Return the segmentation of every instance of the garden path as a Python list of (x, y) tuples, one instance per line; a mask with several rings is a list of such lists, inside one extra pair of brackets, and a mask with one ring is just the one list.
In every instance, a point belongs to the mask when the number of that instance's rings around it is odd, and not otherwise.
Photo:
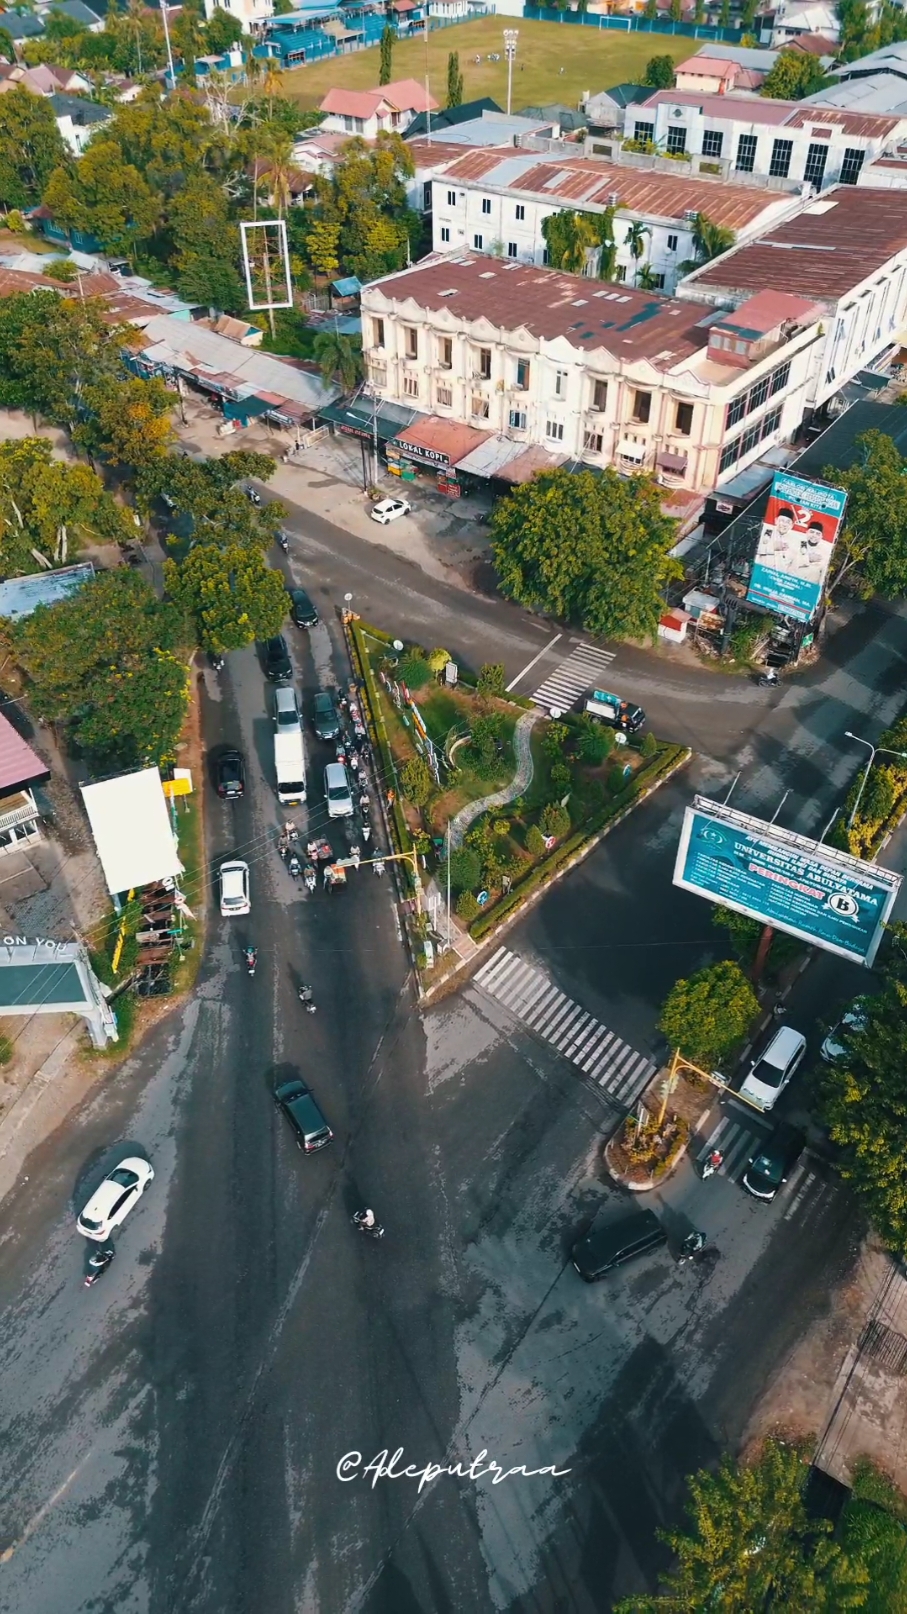
[(513, 741), (517, 764), (517, 770), (510, 784), (484, 798), (473, 801), (464, 806), (450, 822), (450, 845), (453, 850), (461, 845), (466, 832), (475, 820), (490, 809), (506, 805), (524, 793), (533, 778), (534, 767), (531, 750), (531, 729), (542, 714), (538, 709), (524, 712), (517, 722), (514, 730)]

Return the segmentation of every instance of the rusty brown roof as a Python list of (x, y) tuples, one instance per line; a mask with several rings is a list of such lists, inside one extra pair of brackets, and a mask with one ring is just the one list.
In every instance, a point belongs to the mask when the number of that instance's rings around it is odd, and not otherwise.
[[(703, 178), (695, 178), (623, 168), (582, 158), (540, 162), (510, 182), (509, 189), (542, 197), (608, 206), (616, 195), (618, 206), (630, 212), (678, 220), (687, 212), (703, 212), (715, 224), (738, 231), (754, 221), (769, 207), (778, 205), (779, 193)], [(449, 179), (465, 178), (456, 167), (447, 173)], [(493, 172), (485, 175), (489, 184), (494, 184)]]
[(625, 360), (650, 359), (659, 369), (667, 369), (707, 346), (707, 326), (699, 322), (714, 319), (714, 312), (697, 305), (616, 284), (498, 259), (465, 254), (452, 257), (440, 255), (372, 284), (365, 293), (376, 291), (399, 305), (411, 299), (419, 308), (435, 311), (446, 309), (457, 319), (471, 322), (484, 318), (500, 330), (512, 331), (521, 328), (546, 341), (564, 336), (573, 347), (589, 352), (602, 348)]
[(692, 284), (748, 292), (785, 287), (793, 288), (798, 295), (827, 302), (839, 299), (907, 246), (907, 212), (890, 189), (837, 186), (825, 192), (796, 217), (782, 223), (757, 240), (736, 249), (698, 273)]

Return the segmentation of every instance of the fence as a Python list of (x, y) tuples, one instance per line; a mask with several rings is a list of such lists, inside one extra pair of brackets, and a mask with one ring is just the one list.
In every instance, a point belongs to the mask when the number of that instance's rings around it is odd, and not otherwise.
[(526, 3), (524, 7), (525, 19), (588, 27), (604, 30), (634, 31), (685, 36), (690, 38), (739, 44), (742, 34), (740, 28), (672, 21), (661, 17), (652, 19), (637, 15), (621, 16), (591, 15), (585, 12), (569, 10), (561, 11)]

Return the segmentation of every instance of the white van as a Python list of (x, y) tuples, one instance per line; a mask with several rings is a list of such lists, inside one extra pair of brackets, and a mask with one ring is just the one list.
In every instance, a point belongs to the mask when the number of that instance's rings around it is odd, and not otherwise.
[(329, 819), (353, 815), (353, 803), (350, 783), (345, 766), (338, 762), (327, 764), (324, 773), (325, 791)]

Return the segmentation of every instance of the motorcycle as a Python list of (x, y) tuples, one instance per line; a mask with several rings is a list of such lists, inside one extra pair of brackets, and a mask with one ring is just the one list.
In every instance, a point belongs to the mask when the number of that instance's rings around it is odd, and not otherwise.
[(90, 1252), (87, 1263), (88, 1270), (84, 1280), (84, 1287), (91, 1288), (111, 1263), (115, 1255), (115, 1249), (112, 1243), (101, 1244)]
[(301, 872), (301, 866), (299, 858), (295, 851), (291, 851), (287, 863), (288, 873), (295, 879), (299, 877)]
[(375, 859), (373, 866), (375, 874), (379, 876), (383, 875), (385, 871), (385, 864), (383, 859), (379, 857)]
[(311, 986), (304, 983), (298, 988), (298, 996), (307, 1013), (314, 1014), (317, 1008), (313, 1000), (313, 994)]
[(244, 949), (244, 955), (249, 977), (254, 977), (257, 964), (257, 950), (252, 947)]
[(695, 1229), (683, 1239), (677, 1265), (681, 1266), (692, 1260), (703, 1251), (706, 1241), (705, 1234)]
[(701, 1173), (702, 1180), (705, 1180), (720, 1170), (723, 1163), (723, 1156), (720, 1150), (713, 1150), (702, 1164)]
[[(355, 1212), (351, 1220), (360, 1232), (374, 1239), (382, 1239), (385, 1235), (385, 1229), (374, 1217), (374, 1213), (368, 1210)], [(371, 1221), (366, 1219), (371, 1216)]]
[(283, 553), (287, 554), (289, 549), (289, 542), (287, 534), (279, 529), (276, 535), (276, 543)]
[(253, 506), (260, 507), (262, 502), (260, 494), (255, 489), (247, 488), (246, 491), (246, 495)]
[(225, 657), (221, 654), (216, 654), (212, 653), (209, 658), (212, 670), (217, 674), (223, 671), (225, 664)]
[(768, 669), (759, 676), (757, 680), (758, 687), (776, 687), (779, 683), (778, 673), (773, 669)]
[(307, 863), (303, 869), (303, 878), (306, 889), (309, 893), (313, 893), (316, 887), (317, 877), (315, 868), (311, 863)]
[(362, 826), (362, 836), (365, 843), (367, 844), (370, 839), (371, 833), (371, 825), (366, 821)]

